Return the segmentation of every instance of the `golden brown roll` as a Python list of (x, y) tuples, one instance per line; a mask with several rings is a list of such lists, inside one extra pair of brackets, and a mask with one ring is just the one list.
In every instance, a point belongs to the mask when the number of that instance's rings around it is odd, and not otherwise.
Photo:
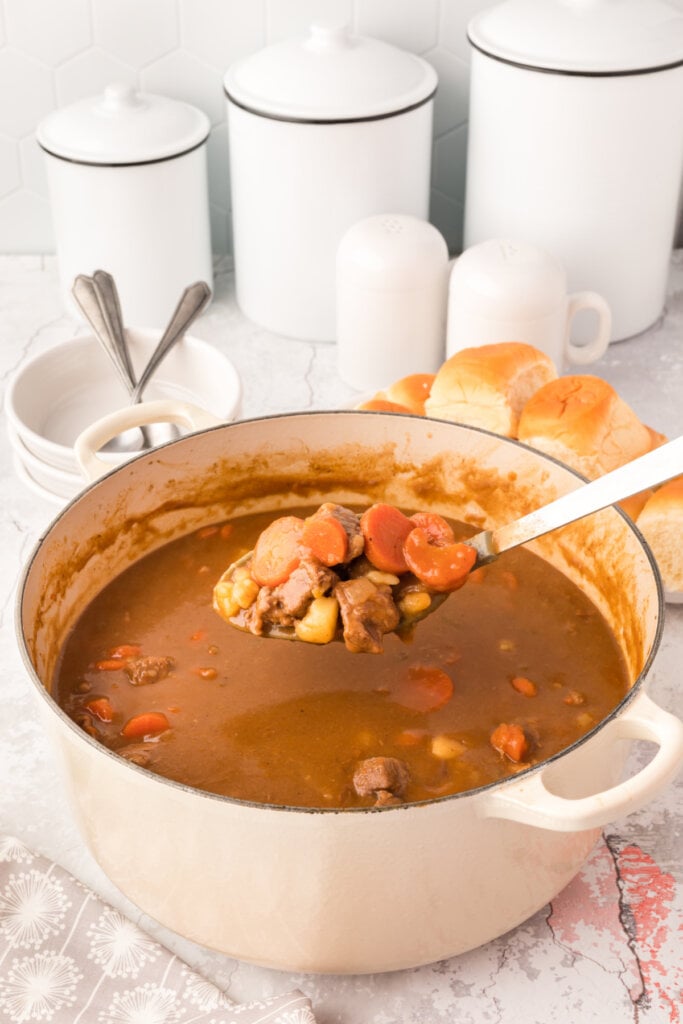
[(647, 502), (655, 492), (652, 488), (640, 492), (625, 499), (618, 503), (619, 507), (635, 522)]
[(655, 557), (661, 573), (665, 588), (672, 592), (683, 592), (683, 546), (680, 541), (683, 534), (683, 476), (679, 476), (656, 490), (646, 503), (637, 519), (637, 525), (643, 534)]
[(519, 342), (506, 342), (463, 349), (448, 359), (438, 371), (425, 406), (427, 416), (485, 428), (503, 436), (516, 437), (520, 412), (531, 396), (543, 385), (557, 378), (557, 371), (551, 359), (535, 347)]
[(667, 436), (657, 431), (653, 428), (645, 424), (651, 439), (651, 450), (656, 448), (667, 442), (669, 440)]
[(425, 374), (413, 374), (402, 378), (389, 386), (384, 393), (387, 400), (406, 406), (413, 412), (420, 415), (425, 415), (425, 402), (429, 395), (435, 378), (434, 374)]
[(592, 480), (649, 451), (654, 443), (651, 434), (628, 405), (606, 381), (590, 375), (574, 375), (560, 378), (543, 386), (529, 399), (522, 412), (519, 423), (518, 436), (521, 441), (560, 460)]
[(406, 414), (410, 414), (414, 411), (402, 404), (390, 401), (377, 395), (355, 407), (357, 410), (396, 412)]

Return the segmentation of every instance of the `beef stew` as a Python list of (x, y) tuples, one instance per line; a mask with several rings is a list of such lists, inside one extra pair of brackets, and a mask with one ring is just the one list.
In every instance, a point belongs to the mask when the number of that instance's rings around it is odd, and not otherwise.
[[(251, 549), (274, 516), (262, 513), (200, 529), (147, 555), (107, 585), (84, 612), (67, 639), (55, 672), (54, 691), (62, 707), (89, 733), (122, 756), (158, 774), (213, 793), (266, 804), (327, 808), (384, 807), (430, 799), (486, 785), (554, 755), (592, 729), (621, 701), (629, 685), (620, 649), (601, 615), (574, 584), (547, 563), (524, 549), (511, 552), (502, 560), (472, 573), (467, 584), (410, 635), (385, 634), (382, 656), (350, 655), (342, 644), (275, 643), (228, 627), (212, 608), (213, 587), (225, 567)], [(468, 528), (453, 523), (455, 535), (464, 539)], [(311, 516), (312, 509), (292, 509), (294, 517)]]

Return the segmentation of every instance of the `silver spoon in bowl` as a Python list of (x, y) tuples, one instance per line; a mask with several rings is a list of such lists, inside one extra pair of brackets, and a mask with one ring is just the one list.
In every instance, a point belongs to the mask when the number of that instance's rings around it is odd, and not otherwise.
[[(118, 298), (111, 275), (97, 270), (93, 276), (79, 275), (75, 278), (72, 288), (72, 295), (100, 343), (112, 362), (127, 393), (131, 396), (136, 384), (136, 379), (123, 331)], [(108, 442), (103, 450), (119, 452), (134, 452), (150, 446), (149, 436), (141, 427), (129, 430)]]
[[(583, 518), (649, 488), (662, 484), (683, 472), (683, 436), (661, 446), (597, 479), (585, 484), (515, 521), (492, 530), (485, 530), (461, 542), (475, 550), (476, 556), (469, 572), (493, 561), (506, 552)], [(435, 593), (428, 608), (415, 615), (402, 614), (394, 631), (399, 632), (408, 629), (421, 619), (433, 613), (449, 595), (445, 593)], [(262, 635), (278, 639), (299, 640), (294, 627), (273, 624), (268, 624)], [(229, 567), (218, 582), (232, 581), (235, 570), (248, 565), (254, 552), (250, 551)], [(232, 625), (248, 631), (248, 625), (240, 613), (227, 619)], [(339, 629), (335, 639), (342, 639)]]
[(211, 289), (205, 281), (199, 281), (186, 287), (183, 292), (168, 324), (131, 394), (131, 404), (139, 403), (143, 392), (152, 375), (174, 345), (206, 307), (211, 299)]
[[(97, 270), (92, 278), (80, 274), (74, 282), (73, 295), (116, 368), (133, 405), (141, 401), (143, 391), (157, 368), (173, 346), (205, 308), (211, 297), (211, 290), (206, 282), (201, 281), (188, 286), (183, 292), (169, 323), (137, 382), (125, 338), (118, 297), (113, 279), (106, 271)], [(174, 439), (180, 435), (174, 424), (160, 424), (142, 427), (135, 431), (128, 431), (111, 440), (105, 447), (106, 451), (128, 452), (145, 449)]]

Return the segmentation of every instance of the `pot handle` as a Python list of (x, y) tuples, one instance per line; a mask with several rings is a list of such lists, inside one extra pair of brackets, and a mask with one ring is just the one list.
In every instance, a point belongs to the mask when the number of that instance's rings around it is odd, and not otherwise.
[(191, 432), (220, 425), (224, 421), (198, 406), (182, 401), (166, 399), (130, 405), (115, 411), (103, 417), (88, 427), (79, 435), (74, 444), (75, 454), (82, 471), (88, 482), (93, 482), (114, 468), (117, 464), (100, 458), (97, 453), (111, 439), (126, 430), (157, 422), (171, 422), (187, 427)]
[[(555, 795), (545, 784), (544, 777), (552, 770), (552, 765), (488, 795), (482, 807), (482, 816), (507, 819), (555, 831), (578, 831), (601, 827), (618, 817), (632, 813), (658, 794), (675, 776), (683, 761), (683, 722), (657, 705), (642, 692), (631, 705), (604, 727), (604, 737), (608, 743), (623, 739), (636, 739), (654, 742), (659, 748), (652, 760), (632, 777), (602, 792), (576, 799), (569, 799)], [(609, 748), (603, 754), (609, 757)]]

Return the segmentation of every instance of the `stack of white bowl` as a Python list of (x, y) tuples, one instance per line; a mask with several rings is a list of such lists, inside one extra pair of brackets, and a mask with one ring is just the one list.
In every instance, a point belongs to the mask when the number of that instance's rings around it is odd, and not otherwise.
[[(63, 505), (87, 485), (74, 451), (74, 443), (82, 431), (104, 416), (129, 405), (129, 398), (110, 360), (94, 336), (86, 335), (58, 344), (25, 362), (14, 376), (8, 388), (5, 406), (8, 434), (13, 450), (15, 472), (31, 490), (47, 500)], [(223, 421), (236, 417), (241, 399), (241, 382), (233, 365), (214, 345), (186, 335), (166, 356), (145, 390), (144, 400), (172, 399), (197, 405)], [(161, 335), (161, 331), (133, 329), (125, 331), (133, 365), (138, 377), (148, 361)], [(142, 447), (142, 439), (139, 435), (139, 447), (123, 453), (102, 452), (102, 458), (114, 465), (137, 454)]]

